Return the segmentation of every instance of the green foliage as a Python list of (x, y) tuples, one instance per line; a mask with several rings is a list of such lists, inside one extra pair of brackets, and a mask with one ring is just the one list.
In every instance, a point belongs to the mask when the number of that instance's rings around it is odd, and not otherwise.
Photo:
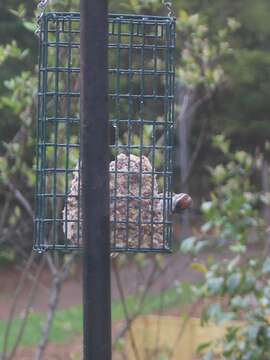
[(178, 70), (180, 81), (184, 83), (186, 86), (191, 87), (202, 85), (209, 91), (213, 90), (217, 85), (224, 81), (224, 73), (221, 61), (225, 56), (232, 53), (232, 49), (229, 43), (229, 35), (237, 30), (240, 25), (232, 18), (228, 18), (226, 27), (222, 28), (215, 34), (211, 34), (210, 30), (207, 23), (203, 17), (198, 14), (189, 15), (186, 11), (181, 10), (177, 21), (177, 26), (180, 35), (181, 51), (181, 63)]
[(11, 43), (4, 46), (0, 46), (0, 66), (10, 57), (19, 59), (20, 60), (24, 58), (28, 53), (28, 51), (26, 50), (22, 51), (19, 49), (17, 44), (15, 40), (14, 39)]
[[(210, 200), (202, 204), (202, 210), (205, 221), (201, 228), (201, 236), (189, 238), (182, 243), (182, 251), (198, 254), (198, 244), (204, 243), (216, 249), (217, 253), (227, 254), (225, 258), (221, 259), (216, 254), (216, 258), (205, 264), (193, 264), (192, 268), (204, 274), (204, 282), (198, 289), (198, 294), (204, 299), (210, 300), (210, 305), (205, 308), (202, 317), (202, 323), (213, 321), (220, 325), (233, 320), (239, 321), (230, 324), (223, 339), (208, 345), (211, 350), (203, 359), (212, 359), (216, 349), (222, 347), (222, 353), (217, 358), (240, 360), (244, 359), (265, 360), (270, 358), (270, 334), (269, 330), (270, 302), (270, 258), (268, 254), (268, 248), (267, 229), (258, 210), (262, 195), (256, 191), (251, 181), (252, 170), (259, 157), (255, 158), (243, 151), (231, 152), (230, 142), (221, 135), (214, 137), (214, 146), (221, 151), (226, 158), (226, 162), (209, 169), (214, 188), (210, 195)], [(250, 249), (253, 243), (257, 244), (256, 251)]]
[(32, 166), (34, 146), (33, 131), (33, 114), (35, 114), (33, 96), (35, 97), (37, 82), (36, 78), (29, 72), (22, 72), (21, 74), (5, 82), (7, 93), (0, 98), (0, 109), (9, 108), (18, 119), (18, 132), (11, 142), (2, 142), (2, 146), (5, 151), (5, 156), (0, 157), (0, 184), (10, 181), (16, 182), (18, 178), (24, 179), (26, 185), (30, 187), (34, 185), (34, 180)]

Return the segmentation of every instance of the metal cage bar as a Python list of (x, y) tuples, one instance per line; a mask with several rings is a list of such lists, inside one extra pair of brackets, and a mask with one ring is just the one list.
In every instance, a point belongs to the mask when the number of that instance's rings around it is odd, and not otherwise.
[[(109, 93), (110, 145), (111, 156), (110, 169), (110, 200), (111, 252), (170, 252), (172, 237), (172, 151), (174, 116), (174, 75), (175, 21), (170, 17), (166, 17), (110, 14), (108, 18), (108, 45), (109, 67), (108, 71)], [(80, 199), (81, 195), (80, 126), (80, 89), (79, 85), (80, 67), (80, 13), (47, 13), (42, 16), (40, 23), (40, 45), (37, 135), (37, 176), (35, 230), (35, 240), (34, 249), (41, 252), (50, 249), (69, 250), (82, 248)]]

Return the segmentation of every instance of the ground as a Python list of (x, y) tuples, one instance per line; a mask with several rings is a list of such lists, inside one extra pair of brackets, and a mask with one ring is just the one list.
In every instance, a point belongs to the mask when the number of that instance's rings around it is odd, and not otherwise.
[[(178, 254), (172, 255), (164, 255), (165, 261), (171, 263), (166, 271), (153, 286), (151, 291), (157, 295), (164, 289), (172, 287), (176, 281), (193, 282), (200, 278), (199, 274), (195, 271), (191, 270), (188, 265), (190, 261), (186, 256)], [(0, 320), (6, 319), (8, 315), (9, 307), (10, 302), (14, 296), (14, 292), (22, 271), (14, 266), (7, 269), (1, 269), (0, 274), (1, 291), (0, 298)], [(81, 267), (79, 263), (73, 273), (64, 284), (61, 293), (59, 308), (63, 309), (82, 303), (82, 290)], [(140, 271), (134, 266), (124, 266), (120, 273), (125, 295), (136, 293), (137, 290), (144, 285), (145, 279), (151, 270), (149, 266)], [(48, 303), (49, 287), (51, 279), (50, 275), (48, 271), (44, 271), (41, 282), (38, 288), (36, 301), (33, 306), (33, 311), (42, 312), (47, 310)], [(20, 297), (17, 312), (19, 315), (24, 309), (24, 304), (29, 292), (31, 281), (29, 280), (26, 284)], [(117, 289), (114, 273), (112, 271), (112, 300), (119, 298), (119, 293)]]
[[(189, 268), (190, 259), (178, 253), (171, 255), (164, 255), (164, 262), (169, 264), (168, 268), (155, 283), (151, 289), (151, 293), (159, 295), (166, 289), (172, 287), (177, 281), (192, 282), (199, 280), (199, 274)], [(0, 271), (0, 281), (2, 290), (0, 297), (0, 320), (4, 320), (8, 318), (9, 309), (21, 271), (14, 266)], [(82, 304), (82, 292), (81, 265), (78, 264), (72, 275), (64, 284), (61, 294), (59, 308), (66, 309), (74, 305)], [(145, 285), (145, 279), (151, 270), (151, 264), (139, 270), (137, 266), (123, 266), (120, 273), (122, 284), (126, 295), (134, 294)], [(47, 349), (45, 359), (52, 360), (56, 359), (75, 360), (81, 359), (82, 340), (82, 336), (78, 336), (67, 344), (58, 344), (50, 343)], [(48, 271), (45, 271), (38, 289), (37, 297), (32, 309), (33, 312), (46, 312), (48, 304), (49, 287), (51, 279)], [(20, 315), (24, 310), (24, 306), (32, 282), (29, 280), (24, 288), (19, 301), (16, 315)], [(32, 360), (35, 348), (29, 349), (19, 349), (15, 359), (22, 360)], [(119, 299), (119, 293), (116, 284), (116, 279), (112, 270), (112, 299)], [(121, 322), (113, 322), (113, 336), (118, 333), (117, 328), (121, 327)], [(169, 309), (165, 312), (179, 316), (179, 308), (175, 309)], [(114, 354), (113, 360), (118, 360), (117, 354)], [(124, 357), (119, 357), (120, 360)]]

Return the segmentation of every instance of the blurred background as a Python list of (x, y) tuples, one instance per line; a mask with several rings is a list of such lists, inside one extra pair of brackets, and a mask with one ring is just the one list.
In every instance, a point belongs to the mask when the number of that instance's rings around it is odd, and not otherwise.
[[(269, 280), (270, 266), (269, 250), (270, 246), (270, 187), (269, 172), (270, 150), (270, 52), (270, 3), (266, 0), (237, 0), (230, 2), (223, 0), (173, 0), (173, 7), (177, 23), (176, 54), (176, 95), (174, 171), (174, 191), (190, 193), (193, 199), (193, 208), (175, 220), (174, 254), (170, 255), (121, 255), (112, 260), (112, 299), (113, 359), (173, 360), (210, 359), (244, 359), (265, 360), (270, 358), (270, 284)], [(37, 75), (38, 39), (34, 32), (36, 28), (37, 1), (10, 0), (0, 2), (0, 256), (0, 360), (19, 359), (82, 359), (82, 305), (81, 258), (79, 254), (52, 254), (39, 255), (32, 253), (35, 179), (35, 131), (37, 104)], [(110, 12), (167, 15), (168, 11), (161, 0), (109, 0)], [(48, 9), (56, 11), (78, 11), (80, 2), (71, 0), (49, 1)]]

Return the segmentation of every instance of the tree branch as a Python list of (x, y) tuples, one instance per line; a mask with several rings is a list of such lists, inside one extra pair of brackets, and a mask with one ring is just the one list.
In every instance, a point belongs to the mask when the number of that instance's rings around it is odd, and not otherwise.
[(36, 295), (36, 291), (39, 283), (39, 279), (44, 268), (45, 262), (45, 260), (43, 256), (40, 265), (38, 271), (35, 277), (33, 285), (31, 290), (30, 293), (28, 301), (22, 321), (15, 343), (11, 352), (7, 357), (6, 359), (8, 360), (12, 360), (15, 356), (20, 342), (24, 332), (27, 322), (30, 311), (31, 308)]
[(13, 195), (14, 197), (21, 205), (26, 211), (32, 219), (34, 217), (34, 213), (32, 208), (30, 204), (20, 191), (20, 190), (15, 187), (11, 182), (7, 182), (9, 183), (5, 183), (5, 184)]

